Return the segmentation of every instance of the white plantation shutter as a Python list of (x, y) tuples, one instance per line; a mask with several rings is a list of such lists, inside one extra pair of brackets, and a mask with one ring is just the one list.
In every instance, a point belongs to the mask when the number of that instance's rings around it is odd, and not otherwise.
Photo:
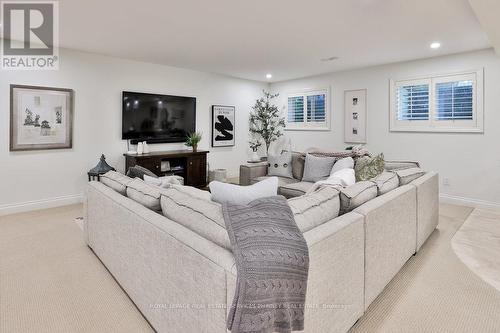
[(295, 123), (299, 122), (300, 123), (304, 122), (304, 96), (292, 96), (288, 98), (288, 112), (287, 116), (288, 122)]
[(483, 70), (479, 70), (449, 75), (439, 75), (411, 80), (391, 81), (390, 130), (395, 131), (451, 132), (483, 132), (484, 127), (483, 118)]
[(286, 129), (310, 129), (325, 130), (329, 128), (328, 117), (328, 112), (329, 99), (328, 89), (321, 90), (307, 91), (300, 93), (292, 94), (288, 96), (287, 107), (287, 122)]
[(397, 92), (398, 120), (429, 120), (429, 84), (422, 84), (420, 85), (406, 85), (398, 87)]
[(437, 83), (436, 86), (436, 107), (435, 120), (473, 120), (473, 81), (469, 80), (467, 81), (461, 81)]
[(326, 94), (321, 94), (319, 95), (315, 95), (307, 96), (307, 122), (325, 122), (326, 118)]

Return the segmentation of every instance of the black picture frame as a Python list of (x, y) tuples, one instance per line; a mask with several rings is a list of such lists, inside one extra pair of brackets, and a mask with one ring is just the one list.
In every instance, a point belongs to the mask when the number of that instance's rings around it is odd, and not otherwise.
[[(236, 130), (235, 121), (235, 106), (219, 105), (212, 105), (212, 124), (211, 147), (217, 148), (220, 147), (234, 147), (235, 145)], [(219, 119), (220, 116), (224, 117), (224, 119)]]

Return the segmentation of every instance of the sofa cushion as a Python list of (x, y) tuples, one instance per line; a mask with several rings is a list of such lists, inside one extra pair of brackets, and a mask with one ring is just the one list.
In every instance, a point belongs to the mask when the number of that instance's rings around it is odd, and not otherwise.
[(372, 181), (376, 183), (377, 185), (378, 191), (378, 195), (381, 195), (386, 193), (398, 187), (399, 185), (399, 178), (398, 176), (395, 172), (385, 171), (383, 173), (372, 179)]
[[(298, 181), (298, 180), (293, 178), (279, 177), (275, 177), (278, 178), (278, 187), (284, 186), (290, 184), (297, 183)], [(251, 184), (254, 184), (266, 179), (270, 178), (270, 176), (260, 176), (262, 177), (257, 177), (253, 179), (252, 178)]]
[(301, 181), (302, 182), (297, 182), (285, 185), (279, 187), (278, 192), (280, 194), (286, 197), (287, 198), (291, 198), (303, 195), (315, 184), (311, 182)]
[(209, 192), (200, 190), (192, 187), (177, 185), (172, 185), (171, 187), (162, 191), (161, 202), (162, 211), (164, 216), (180, 224), (226, 249), (231, 249), (229, 237), (226, 230), (222, 212), (222, 205), (211, 200)]
[(292, 172), (293, 178), (294, 178), (300, 181), (302, 179), (304, 171), (305, 162), (305, 158), (303, 154), (297, 152), (293, 152), (292, 155)]
[(304, 172), (302, 179), (303, 181), (312, 182), (320, 181), (329, 177), (331, 171), (336, 159), (335, 157), (318, 157), (307, 153), (305, 161)]
[(126, 195), (126, 190), (127, 186), (133, 179), (115, 171), (110, 171), (105, 174), (100, 176), (100, 182), (116, 191), (117, 192), (123, 195)]
[(407, 168), (409, 169), (405, 169), (397, 170), (395, 171), (399, 178), (400, 185), (405, 185), (422, 176), (425, 174), (425, 171), (420, 168)]
[(276, 176), (289, 178), (293, 178), (292, 169), (292, 154), (289, 152), (284, 152), (279, 155), (268, 155), (268, 176)]
[(242, 186), (214, 181), (210, 182), (209, 186), (212, 200), (221, 203), (230, 203), (238, 205), (247, 205), (252, 201), (261, 198), (276, 196), (278, 188), (278, 177), (270, 177), (252, 185), (246, 186)]
[(386, 160), (384, 164), (385, 164), (385, 169), (388, 171), (393, 171), (418, 167), (419, 167), (419, 163), (418, 162), (406, 161), (388, 161)]
[(384, 157), (382, 153), (377, 156), (373, 157), (365, 156), (357, 159), (355, 167), (356, 179), (358, 181), (364, 181), (369, 180), (381, 174), (384, 170)]
[(135, 165), (137, 166), (130, 167), (127, 173), (127, 176), (133, 178), (138, 178), (143, 179), (144, 177), (142, 176), (147, 175), (151, 177), (157, 178), (158, 176), (156, 175), (151, 171), (146, 168), (142, 167), (143, 166)]
[(139, 178), (135, 178), (128, 184), (126, 192), (128, 197), (133, 200), (152, 210), (157, 211), (161, 211), (160, 201), (160, 197), (162, 189), (157, 186), (148, 184)]
[(315, 227), (333, 219), (339, 215), (340, 205), (339, 193), (336, 189), (329, 187), (324, 187), (315, 192), (298, 197), (288, 199), (288, 202), (294, 215), (295, 220), (299, 228), (303, 233), (309, 231)]
[(378, 191), (376, 183), (369, 181), (361, 181), (345, 188), (340, 188), (340, 199), (341, 207), (340, 209), (341, 213), (346, 213), (374, 198), (377, 197)]

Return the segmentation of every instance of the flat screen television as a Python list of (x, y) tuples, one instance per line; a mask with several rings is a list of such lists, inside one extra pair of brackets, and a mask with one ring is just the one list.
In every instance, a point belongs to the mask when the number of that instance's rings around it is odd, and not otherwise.
[(146, 141), (150, 143), (161, 143), (184, 142), (189, 133), (195, 132), (196, 98), (189, 97), (151, 94), (123, 91), (122, 96), (122, 139), (126, 140), (130, 140), (134, 143), (141, 141)]

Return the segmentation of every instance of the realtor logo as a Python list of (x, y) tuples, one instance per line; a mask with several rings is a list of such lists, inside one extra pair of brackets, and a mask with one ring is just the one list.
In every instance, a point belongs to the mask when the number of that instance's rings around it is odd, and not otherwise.
[(57, 70), (59, 62), (58, 47), (58, 3), (55, 1), (42, 1), (38, 2), (18, 1), (5, 1), (1, 2), (2, 14), (2, 27), (3, 31), (2, 38), (1, 68), (5, 70)]

